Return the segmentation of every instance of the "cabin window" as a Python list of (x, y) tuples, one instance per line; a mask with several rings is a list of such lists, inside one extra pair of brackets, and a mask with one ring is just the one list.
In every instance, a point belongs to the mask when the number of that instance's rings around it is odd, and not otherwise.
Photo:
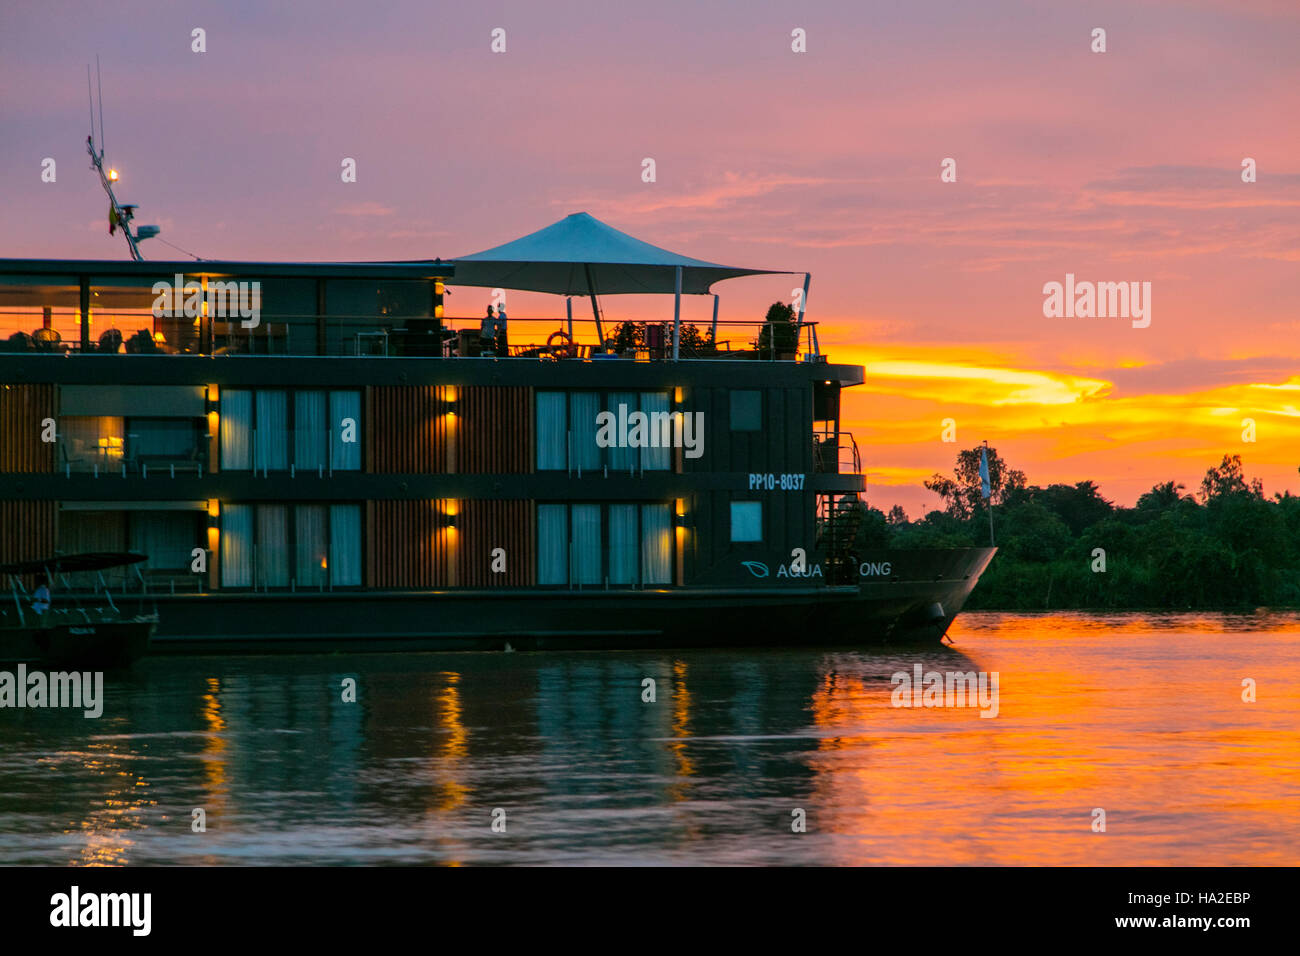
[(130, 549), (149, 556), (142, 568), (158, 571), (171, 571), (189, 573), (193, 557), (193, 549), (200, 546), (204, 539), (198, 527), (198, 513), (189, 510), (133, 513), (128, 514)]
[(206, 470), (206, 433), (200, 430), (198, 421), (190, 418), (128, 418), (126, 422), (127, 442), (127, 456), (133, 466), (164, 468), (172, 467), (186, 469), (200, 474)]
[(361, 522), (361, 506), (353, 504), (336, 504), (329, 506), (329, 583), (334, 586), (353, 587), (362, 585), (361, 561), (362, 547)]
[(751, 501), (737, 501), (731, 503), (731, 542), (736, 543), (762, 542), (762, 503)]
[(642, 444), (640, 449), (642, 470), (669, 470), (671, 457), (670, 452), (672, 442), (674, 438), (672, 424), (669, 412), (669, 395), (665, 392), (641, 392), (640, 397), (640, 409), (647, 417), (647, 437), (649, 444)]
[(86, 505), (65, 503), (58, 516), (58, 549), (65, 553), (100, 551), (137, 551), (147, 556), (148, 560), (135, 567), (125, 569), (125, 575), (115, 571), (109, 578), (116, 587), (119, 575), (134, 586), (137, 570), (146, 578), (150, 589), (193, 591), (202, 589), (206, 578), (192, 571), (193, 550), (206, 543), (206, 524), (203, 511), (189, 503), (176, 502), (165, 509), (129, 505), (120, 510), (110, 503), (93, 503), (90, 510), (80, 510)]
[[(611, 446), (607, 449), (609, 470), (613, 472), (631, 473), (635, 471), (640, 461), (640, 450), (628, 444)], [(618, 421), (622, 415), (629, 415), (638, 409), (638, 392), (612, 392), (608, 394), (607, 407)]]
[(201, 473), (206, 467), (206, 441), (198, 419), (187, 417), (64, 416), (60, 418), (58, 432), (60, 469), (75, 472), (117, 472), (124, 466), (132, 473), (144, 467), (177, 466)]
[(665, 585), (673, 583), (673, 538), (670, 505), (655, 504), (538, 504), (537, 509), (538, 547), (538, 585), (611, 586)]
[(676, 437), (668, 392), (615, 392), (576, 391), (572, 392), (537, 392), (536, 400), (537, 470), (566, 470), (574, 472), (595, 472), (607, 469), (611, 472), (667, 471), (672, 469), (672, 448)]
[(283, 391), (259, 391), (255, 392), (255, 421), (253, 438), (254, 454), (254, 468), (266, 471), (288, 470), (289, 461), (287, 397)]
[(227, 587), (249, 587), (252, 583), (253, 555), (253, 506), (228, 504), (221, 509), (221, 528), (220, 543), (222, 584)]
[(601, 526), (601, 507), (594, 504), (575, 504), (570, 509), (572, 530), (570, 551), (572, 572), (570, 581), (579, 585), (596, 585), (602, 582)]
[(608, 554), (610, 583), (614, 585), (633, 585), (637, 583), (638, 571), (638, 540), (639, 536), (637, 506), (632, 504), (611, 504), (609, 508), (609, 549)]
[(254, 577), (259, 588), (280, 588), (289, 586), (291, 577), (290, 550), (287, 522), (289, 507), (279, 504), (257, 505), (256, 512), (256, 535), (254, 543)]
[(297, 391), (294, 395), (294, 419), (295, 425), (293, 439), (295, 468), (318, 473), (326, 466), (328, 453), (327, 406), (327, 393), (323, 391)]
[(126, 438), (125, 419), (121, 417), (99, 416), (65, 416), (60, 418), (57, 431), (60, 469), (74, 472), (115, 471), (121, 467), (126, 451)]
[(326, 583), (328, 561), (325, 505), (299, 505), (295, 509), (295, 560), (294, 577), (297, 585), (312, 588), (323, 587)]
[(561, 392), (537, 392), (536, 399), (537, 470), (561, 470), (567, 468), (567, 432), (565, 416), (565, 394)]
[(730, 400), (730, 425), (732, 431), (760, 431), (762, 426), (762, 392), (757, 390), (733, 390), (729, 392)]
[(251, 391), (223, 389), (220, 394), (220, 430), (219, 435), (221, 468), (231, 470), (248, 470), (252, 468), (253, 396)]
[(602, 463), (601, 447), (597, 445), (597, 417), (601, 409), (601, 394), (596, 392), (571, 392), (569, 396), (569, 434), (570, 469), (581, 472), (599, 471)]
[(195, 425), (191, 419), (164, 419), (158, 418), (146, 419), (128, 418), (127, 431), (136, 455), (184, 457), (192, 453), (195, 447)]
[(300, 391), (223, 389), (221, 395), (220, 430), (221, 468), (225, 470), (287, 471), (291, 462), (295, 468), (310, 471), (361, 470), (360, 434), (361, 400), (359, 391)]
[(361, 396), (359, 391), (332, 391), (329, 398), (330, 410), (330, 422), (329, 427), (331, 464), (332, 470), (361, 470), (360, 424), (361, 414)]
[(668, 584), (672, 582), (673, 535), (671, 528), (670, 506), (664, 504), (642, 505), (642, 574), (644, 584)]
[(288, 588), (319, 588), (357, 586), (361, 585), (361, 529), (360, 506), (349, 504), (288, 506), (279, 504), (225, 504), (221, 514), (221, 579), (224, 587)]
[(538, 527), (538, 583), (542, 585), (562, 585), (568, 583), (568, 539), (566, 527), (566, 505), (539, 504), (537, 517)]

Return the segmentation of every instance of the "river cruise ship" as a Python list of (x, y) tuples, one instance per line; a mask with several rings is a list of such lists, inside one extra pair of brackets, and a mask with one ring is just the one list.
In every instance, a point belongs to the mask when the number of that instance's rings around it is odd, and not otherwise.
[[(0, 565), (80, 553), (136, 553), (159, 613), (152, 651), (630, 647), (757, 644), (853, 644), (940, 640), (993, 555), (993, 549), (873, 550), (858, 532), (865, 481), (859, 447), (840, 424), (841, 392), (864, 381), (861, 366), (835, 364), (820, 350), (816, 326), (799, 307), (754, 324), (717, 321), (697, 327), (680, 320), (680, 296), (712, 294), (715, 283), (764, 271), (727, 267), (667, 252), (580, 213), (495, 249), (450, 261), (323, 263), (0, 259)], [(443, 298), (447, 287), (478, 289), (484, 302), (513, 290), (555, 293), (566, 305), (558, 319), (450, 317)], [(674, 305), (663, 322), (606, 322), (599, 297), (625, 293), (661, 294)]]

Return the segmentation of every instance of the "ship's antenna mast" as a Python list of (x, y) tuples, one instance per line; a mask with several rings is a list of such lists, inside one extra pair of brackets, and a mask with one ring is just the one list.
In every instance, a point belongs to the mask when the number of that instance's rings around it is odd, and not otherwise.
[(102, 185), (110, 200), (109, 222), (111, 234), (120, 226), (126, 239), (133, 259), (141, 262), (143, 258), (138, 247), (139, 241), (158, 235), (160, 228), (152, 225), (143, 225), (133, 230), (132, 223), (136, 206), (132, 204), (120, 204), (116, 198), (112, 186), (118, 177), (117, 171), (111, 167), (106, 171), (104, 167), (104, 128), (102, 112), (102, 79), (97, 55), (96, 60), (96, 71), (99, 88), (99, 129), (100, 145), (97, 152), (95, 142), (95, 107), (88, 66), (88, 95), (91, 99), (90, 112), (91, 132), (87, 139), (87, 149), (92, 161), (92, 168), (97, 171)]

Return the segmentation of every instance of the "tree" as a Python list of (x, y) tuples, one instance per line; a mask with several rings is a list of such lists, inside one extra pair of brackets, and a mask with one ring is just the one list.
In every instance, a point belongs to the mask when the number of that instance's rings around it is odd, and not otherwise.
[(1071, 532), (1064, 522), (1043, 505), (1032, 502), (1011, 507), (1002, 519), (999, 543), (1009, 557), (1019, 560), (1037, 563), (1048, 563), (1061, 556), (1072, 542)]
[(1034, 495), (1033, 500), (1045, 507), (1063, 521), (1075, 537), (1086, 529), (1112, 516), (1114, 512), (1113, 503), (1102, 497), (1094, 481), (1080, 481), (1074, 485), (1053, 484)]
[(615, 326), (611, 338), (615, 351), (620, 352), (645, 346), (645, 338), (642, 324), (626, 321)]
[(1246, 494), (1262, 498), (1263, 492), (1262, 482), (1258, 479), (1246, 481), (1240, 455), (1230, 455), (1225, 454), (1220, 464), (1207, 470), (1200, 487), (1200, 499), (1206, 503), (1225, 495)]
[[(949, 478), (937, 473), (923, 482), (924, 486), (944, 499), (946, 513), (964, 521), (984, 508), (980, 470), (982, 446), (959, 452), (954, 472), (955, 478)], [(1025, 488), (1026, 478), (1022, 471), (1010, 469), (991, 446), (988, 450), (988, 467), (993, 503), (1002, 504)]]
[(798, 347), (798, 331), (792, 306), (778, 301), (769, 306), (765, 319), (765, 323), (754, 345), (760, 355), (785, 354), (796, 352)]
[(1184, 485), (1171, 480), (1154, 486), (1150, 490), (1139, 497), (1136, 506), (1138, 510), (1163, 511), (1176, 505), (1180, 502), (1189, 499), (1180, 493), (1185, 489)]
[(890, 525), (906, 525), (909, 519), (905, 511), (901, 505), (895, 504), (889, 511), (886, 519)]
[(862, 512), (852, 547), (859, 552), (889, 547), (891, 528), (886, 517), (880, 510), (870, 507), (863, 501), (857, 500), (854, 505)]
[[(690, 356), (701, 356), (714, 351), (714, 345), (711, 329), (707, 334), (703, 333), (692, 323), (683, 323), (680, 328), (680, 350), (683, 355)], [(671, 336), (671, 327), (668, 334)]]

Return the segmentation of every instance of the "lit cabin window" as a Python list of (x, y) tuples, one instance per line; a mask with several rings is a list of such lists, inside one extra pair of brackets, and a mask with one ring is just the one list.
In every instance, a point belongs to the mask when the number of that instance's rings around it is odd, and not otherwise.
[(538, 585), (579, 587), (604, 586), (636, 587), (669, 585), (673, 583), (673, 552), (674, 539), (670, 505), (661, 503), (600, 505), (575, 503), (571, 504), (538, 504), (537, 512)]
[(329, 588), (361, 585), (361, 507), (355, 504), (301, 505), (226, 503), (221, 510), (221, 582), (223, 587), (284, 588)]
[(292, 463), (297, 470), (310, 472), (356, 470), (361, 469), (361, 395), (359, 391), (299, 391), (222, 389), (220, 413), (221, 470), (287, 471)]
[[(537, 470), (567, 470), (576, 473), (592, 473), (606, 469), (612, 472), (667, 471), (672, 469), (673, 422), (669, 392), (664, 391), (648, 392), (540, 391), (536, 393), (536, 452)], [(602, 415), (608, 413), (610, 419), (602, 426)]]

